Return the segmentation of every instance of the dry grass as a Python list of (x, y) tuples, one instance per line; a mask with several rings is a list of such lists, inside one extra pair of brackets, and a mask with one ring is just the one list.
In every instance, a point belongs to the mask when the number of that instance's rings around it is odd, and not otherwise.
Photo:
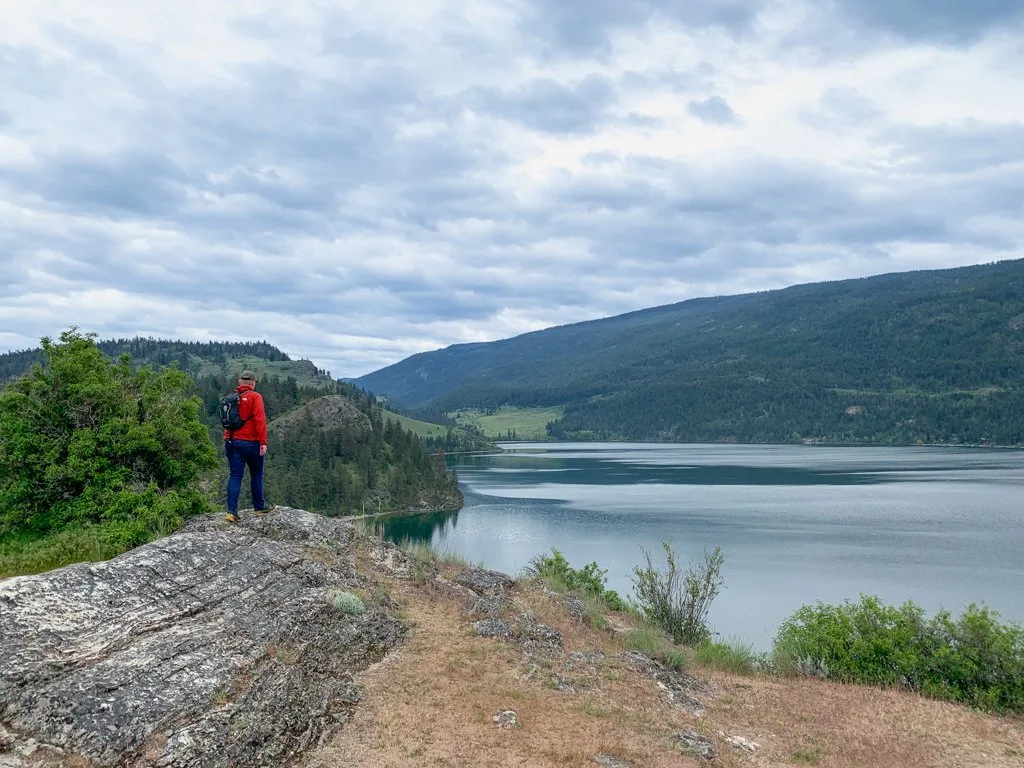
[[(715, 694), (703, 697), (709, 713), (699, 721), (669, 704), (655, 682), (614, 658), (625, 644), (617, 634), (570, 623), (562, 606), (545, 594), (528, 590), (516, 594), (521, 608), (564, 633), (565, 652), (604, 650), (610, 657), (597, 664), (566, 667), (564, 658), (526, 660), (518, 647), (472, 635), (458, 598), (445, 596), (431, 585), (395, 580), (390, 590), (416, 628), (407, 644), (361, 676), (365, 699), (352, 718), (325, 746), (304, 757), (305, 768), (447, 766), (589, 766), (597, 753), (612, 755), (637, 767), (700, 765), (696, 759), (684, 755), (669, 737), (680, 730), (695, 730), (712, 738), (720, 754), (714, 764), (726, 767), (745, 766), (816, 765), (831, 768), (958, 766), (1024, 767), (1024, 720), (975, 713), (957, 706), (895, 692), (802, 679), (753, 678), (706, 670)], [(720, 734), (741, 735), (762, 745), (754, 755), (739, 752), (725, 743)], [(499, 730), (490, 718), (506, 708), (518, 712), (521, 727)], [(553, 683), (556, 672), (583, 690), (579, 694), (560, 692)]]

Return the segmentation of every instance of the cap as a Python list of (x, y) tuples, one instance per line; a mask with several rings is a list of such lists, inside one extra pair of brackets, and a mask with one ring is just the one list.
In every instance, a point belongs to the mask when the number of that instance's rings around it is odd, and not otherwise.
[(240, 380), (247, 380), (256, 381), (256, 375), (252, 370), (247, 370), (242, 372), (242, 373), (239, 377)]

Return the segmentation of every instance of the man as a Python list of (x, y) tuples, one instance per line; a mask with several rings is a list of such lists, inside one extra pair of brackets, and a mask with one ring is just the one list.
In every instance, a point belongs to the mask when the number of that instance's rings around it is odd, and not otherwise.
[(255, 373), (247, 370), (241, 374), (235, 391), (239, 393), (238, 414), (243, 423), (240, 429), (224, 431), (225, 451), (230, 470), (226, 519), (233, 523), (239, 522), (238, 503), (245, 467), (249, 468), (252, 499), (256, 515), (273, 511), (274, 507), (268, 507), (263, 491), (264, 471), (264, 457), (267, 451), (267, 430), (265, 409), (262, 396), (255, 391), (256, 381)]

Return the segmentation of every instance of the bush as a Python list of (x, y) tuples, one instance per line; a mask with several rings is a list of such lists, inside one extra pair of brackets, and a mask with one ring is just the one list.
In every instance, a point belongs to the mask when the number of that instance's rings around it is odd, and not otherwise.
[(360, 597), (350, 592), (344, 591), (333, 591), (328, 594), (328, 599), (334, 610), (342, 614), (355, 615), (362, 615), (365, 611), (365, 607), (364, 603)]
[(626, 634), (626, 641), (629, 648), (640, 652), (654, 659), (660, 653), (665, 641), (663, 634), (660, 629), (648, 626), (642, 625), (629, 630)]
[(809, 674), (850, 682), (901, 687), (935, 697), (997, 711), (1024, 712), (1024, 627), (999, 623), (997, 612), (971, 604), (958, 620), (944, 611), (927, 620), (923, 610), (910, 601), (898, 607), (886, 605), (877, 597), (861, 596), (860, 601), (833, 605), (803, 606), (781, 625), (774, 644), (773, 661), (778, 671)]
[(662, 662), (669, 668), (680, 672), (686, 669), (689, 661), (684, 650), (677, 648), (670, 648), (662, 651), (659, 657)]
[(541, 579), (553, 589), (560, 592), (573, 591), (593, 596), (601, 600), (608, 609), (616, 611), (627, 611), (631, 608), (616, 592), (605, 588), (607, 569), (601, 569), (595, 560), (580, 569), (573, 568), (560, 551), (556, 548), (552, 548), (552, 554), (535, 556), (524, 569), (528, 574)]
[[(187, 517), (209, 510), (208, 503), (193, 485), (203, 471), (216, 465), (216, 455), (200, 416), (200, 401), (189, 395), (191, 379), (173, 368), (159, 373), (145, 367), (134, 371), (127, 356), (115, 364), (104, 358), (91, 336), (80, 335), (73, 329), (62, 334), (58, 343), (42, 339), (45, 362), (0, 392), (0, 541), (3, 545), (4, 568), (33, 570), (44, 565), (63, 565), (80, 557), (111, 556), (177, 527)], [(61, 540), (47, 545), (45, 538), (61, 533)]]
[(728, 642), (714, 641), (708, 641), (694, 647), (694, 657), (696, 661), (704, 666), (727, 671), (738, 674), (752, 675), (764, 666), (761, 656), (755, 652), (751, 645), (737, 641)]
[(663, 544), (669, 569), (663, 573), (653, 567), (650, 554), (646, 549), (642, 550), (646, 561), (646, 568), (634, 567), (634, 590), (637, 602), (648, 620), (664, 629), (677, 644), (698, 645), (712, 636), (706, 621), (711, 604), (724, 584), (720, 574), (724, 559), (719, 547), (712, 554), (705, 553), (703, 563), (689, 568), (684, 572), (678, 568), (675, 553), (669, 542)]

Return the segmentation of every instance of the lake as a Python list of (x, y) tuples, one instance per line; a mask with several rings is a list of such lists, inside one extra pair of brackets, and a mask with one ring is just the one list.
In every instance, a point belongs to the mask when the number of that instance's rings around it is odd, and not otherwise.
[(778, 624), (804, 602), (838, 602), (866, 592), (894, 603), (912, 599), (930, 612), (943, 608), (958, 612), (970, 602), (986, 603), (1006, 620), (1024, 622), (1024, 452), (986, 449), (589, 443), (512, 443), (500, 454), (461, 457), (456, 465), (467, 503), (460, 512), (383, 520), (385, 535), (396, 542), (408, 536), (502, 571), (516, 574), (533, 556), (557, 546), (576, 568), (594, 559), (607, 571), (608, 586), (629, 595), (632, 567), (641, 562), (643, 546), (663, 565), (661, 542), (670, 540), (685, 563), (720, 545), (725, 557), (725, 587), (712, 608), (711, 623), (718, 634), (768, 649)]

